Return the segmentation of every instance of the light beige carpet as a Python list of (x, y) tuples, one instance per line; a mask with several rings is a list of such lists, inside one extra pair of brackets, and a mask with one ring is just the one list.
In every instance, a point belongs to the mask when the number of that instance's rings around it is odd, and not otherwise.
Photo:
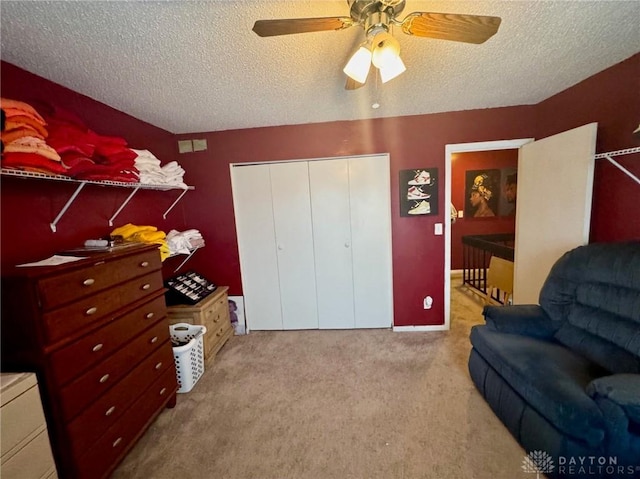
[(467, 371), (470, 326), (481, 322), (481, 300), (453, 283), (451, 331), (444, 332), (397, 333), (387, 330), (257, 332), (231, 338), (191, 392), (178, 395), (177, 407), (164, 411), (112, 476), (118, 479), (173, 479), (178, 478), (209, 479), (375, 479), (499, 479), (532, 478), (521, 469), (525, 454), (474, 388)]

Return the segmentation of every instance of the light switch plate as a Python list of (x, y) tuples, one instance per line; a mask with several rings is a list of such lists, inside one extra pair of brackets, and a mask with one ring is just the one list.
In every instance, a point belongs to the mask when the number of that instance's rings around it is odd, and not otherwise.
[(441, 223), (435, 223), (434, 226), (434, 235), (442, 235), (443, 233), (443, 224)]

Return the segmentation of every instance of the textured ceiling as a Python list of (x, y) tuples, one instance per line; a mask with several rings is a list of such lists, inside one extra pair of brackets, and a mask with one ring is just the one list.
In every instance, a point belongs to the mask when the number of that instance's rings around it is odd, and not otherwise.
[[(477, 45), (406, 36), (396, 28), (407, 72), (382, 86), (371, 80), (359, 90), (345, 92), (342, 68), (364, 36), (362, 28), (262, 38), (250, 31), (256, 19), (348, 16), (347, 1), (144, 1), (1, 1), (1, 59), (174, 133), (191, 133), (253, 127), (409, 115), (536, 103), (640, 51), (640, 1), (432, 1), (408, 0), (401, 18), (413, 11), (491, 15), (503, 18), (498, 33), (484, 44)], [(377, 111), (370, 107), (375, 100), (382, 105)]]

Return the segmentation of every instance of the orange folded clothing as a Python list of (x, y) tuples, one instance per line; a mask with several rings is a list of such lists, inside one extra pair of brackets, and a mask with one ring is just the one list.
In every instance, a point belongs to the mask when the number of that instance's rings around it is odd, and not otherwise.
[(5, 144), (4, 152), (29, 153), (35, 153), (54, 161), (60, 162), (61, 160), (59, 154), (42, 139), (35, 137), (27, 136), (15, 140), (9, 143)]
[(43, 125), (46, 125), (44, 118), (30, 105), (24, 102), (5, 98), (0, 98), (0, 106), (5, 112), (8, 119), (14, 116), (26, 115), (39, 122)]
[(36, 130), (27, 125), (25, 125), (18, 128), (15, 128), (9, 131), (5, 131), (0, 134), (1, 139), (3, 143), (7, 144), (19, 139), (25, 137), (29, 136), (36, 137), (43, 139)]
[(5, 131), (10, 131), (19, 128), (23, 127), (27, 127), (37, 132), (39, 134), (31, 136), (37, 136), (43, 139), (47, 137), (48, 133), (45, 127), (44, 123), (37, 121), (30, 117), (26, 115), (17, 115), (7, 118), (5, 125)]

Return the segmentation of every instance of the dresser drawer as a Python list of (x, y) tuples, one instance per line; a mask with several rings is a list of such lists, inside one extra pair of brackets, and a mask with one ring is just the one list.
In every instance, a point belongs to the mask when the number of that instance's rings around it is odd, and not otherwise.
[(3, 460), (8, 456), (14, 454), (32, 437), (46, 429), (46, 425), (38, 387), (34, 380), (32, 386), (12, 400), (2, 406), (1, 411), (2, 424), (0, 430), (0, 435), (1, 439), (0, 443), (1, 453)]
[(224, 344), (233, 334), (233, 329), (230, 323), (223, 323), (209, 334), (209, 330), (205, 336), (204, 341), (205, 355), (207, 358), (212, 357), (221, 349)]
[(111, 262), (100, 261), (89, 267), (86, 267), (51, 277), (43, 278), (38, 281), (38, 289), (43, 309), (48, 310), (93, 294), (130, 278), (146, 274), (151, 271), (157, 270), (161, 268), (160, 256), (157, 251), (148, 251), (137, 255), (127, 256)]
[(161, 320), (128, 343), (112, 355), (62, 389), (60, 396), (61, 406), (64, 420), (67, 421), (71, 419), (108, 390), (122, 378), (137, 364), (153, 351), (169, 340), (169, 329), (165, 321)]
[(132, 280), (100, 293), (87, 297), (68, 305), (46, 313), (43, 316), (46, 335), (49, 345), (70, 336), (78, 335), (81, 330), (90, 326), (97, 326), (101, 323), (109, 320), (111, 314), (126, 305), (164, 288), (162, 278), (156, 271), (152, 273)]
[(142, 430), (156, 414), (161, 406), (166, 403), (169, 398), (177, 390), (175, 372), (172, 368), (166, 370), (158, 380), (146, 391), (140, 397), (133, 405), (93, 446), (78, 462), (78, 479), (101, 479), (105, 477), (113, 470), (133, 444)]
[(132, 338), (164, 316), (166, 312), (164, 294), (150, 301), (68, 346), (53, 353), (50, 358), (51, 371), (57, 384), (64, 385), (79, 374), (110, 355), (126, 343)]
[(113, 425), (140, 395), (146, 389), (163, 374), (168, 367), (175, 372), (173, 355), (171, 345), (167, 342), (141, 363), (118, 384), (101, 397), (67, 426), (71, 440), (71, 448), (74, 455), (79, 457), (109, 428)]
[(48, 435), (46, 429), (36, 436), (13, 456), (5, 462), (3, 462), (1, 470), (3, 479), (11, 479), (44, 478), (57, 477), (54, 461), (51, 451)]

